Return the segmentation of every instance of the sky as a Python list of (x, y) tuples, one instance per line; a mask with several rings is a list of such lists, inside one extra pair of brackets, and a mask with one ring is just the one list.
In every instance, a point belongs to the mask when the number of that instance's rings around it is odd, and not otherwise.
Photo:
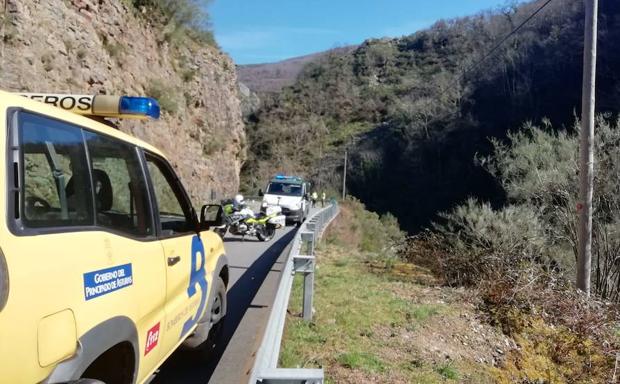
[(217, 43), (229, 54), (237, 64), (248, 64), (280, 61), (284, 59), (326, 50), (343, 45), (358, 44), (369, 38), (392, 37), (407, 35), (431, 25), (438, 20), (471, 15), (483, 10), (493, 9), (506, 4), (508, 0), (213, 0), (208, 9)]

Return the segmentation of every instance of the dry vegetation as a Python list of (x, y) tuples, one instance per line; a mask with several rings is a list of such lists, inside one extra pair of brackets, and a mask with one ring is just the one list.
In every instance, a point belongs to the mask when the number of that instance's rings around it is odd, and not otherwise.
[(412, 239), (403, 254), (407, 260), (427, 267), (441, 277), (445, 285), (470, 287), (477, 290), (481, 301), (480, 309), (487, 314), (490, 322), (516, 341), (519, 348), (509, 353), (506, 361), (495, 375), (502, 382), (541, 382), (594, 383), (615, 382), (620, 341), (618, 334), (620, 324), (618, 275), (620, 271), (618, 262), (619, 183), (617, 177), (620, 131), (618, 122), (600, 117), (597, 122), (597, 154), (594, 203), (597, 208), (594, 219), (593, 256), (593, 298), (588, 299), (574, 288), (576, 243), (576, 216), (574, 209), (577, 193), (577, 137), (571, 134), (555, 133), (550, 126), (540, 128), (529, 125), (509, 136), (509, 144), (494, 142), (494, 154), (479, 161), (500, 182), (509, 199), (508, 204), (499, 209), (472, 200), (441, 216), (443, 220), (432, 229)]
[[(537, 249), (524, 247), (519, 241), (537, 243), (517, 232), (521, 223), (510, 214), (499, 215), (488, 207), (487, 215), (497, 221), (496, 227), (504, 236), (479, 226), (478, 241), (457, 249), (447, 232), (431, 232), (409, 239), (404, 247), (396, 222), (382, 225), (380, 217), (365, 210), (359, 202), (349, 201), (341, 205), (341, 214), (326, 233), (325, 242), (319, 246), (315, 306), (318, 310), (312, 323), (307, 323), (300, 319), (301, 285), (297, 282), (290, 307), (280, 366), (324, 367), (329, 382), (342, 383), (431, 383), (448, 382), (473, 383), (614, 383), (617, 366), (619, 315), (617, 306), (585, 297), (572, 288), (571, 282), (539, 258), (510, 255), (510, 251), (523, 256)], [(460, 241), (467, 242), (467, 231), (457, 231)], [(505, 228), (502, 224), (514, 221), (515, 228)], [(463, 271), (476, 270), (479, 278)], [(480, 262), (484, 248), (489, 256)], [(465, 216), (472, 215), (473, 202)], [(499, 257), (498, 248), (506, 257)]]

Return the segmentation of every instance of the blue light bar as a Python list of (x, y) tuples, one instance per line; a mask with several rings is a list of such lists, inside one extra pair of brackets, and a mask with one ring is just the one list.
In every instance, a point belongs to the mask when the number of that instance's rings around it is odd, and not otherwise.
[(278, 174), (276, 175), (275, 175), (273, 180), (282, 180), (298, 182), (302, 182), (303, 180), (303, 179), (297, 176), (291, 176), (279, 174)]
[(119, 103), (119, 111), (121, 114), (132, 115), (141, 115), (155, 119), (158, 119), (160, 116), (160, 107), (156, 99), (145, 97), (139, 97), (121, 96)]

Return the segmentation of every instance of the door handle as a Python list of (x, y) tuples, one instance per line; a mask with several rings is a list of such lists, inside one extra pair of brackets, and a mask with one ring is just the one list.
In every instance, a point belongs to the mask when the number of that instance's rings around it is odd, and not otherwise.
[(169, 257), (167, 258), (167, 262), (168, 266), (172, 266), (178, 263), (181, 259), (181, 257), (179, 256), (175, 256), (173, 257)]

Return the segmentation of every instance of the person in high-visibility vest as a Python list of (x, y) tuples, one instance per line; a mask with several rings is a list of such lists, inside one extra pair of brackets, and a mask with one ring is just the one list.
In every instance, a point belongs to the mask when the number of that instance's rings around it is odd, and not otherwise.
[(311, 199), (312, 207), (314, 208), (318, 199), (318, 195), (316, 191), (313, 191), (311, 195)]
[(321, 197), (322, 207), (324, 207), (325, 206), (326, 194), (325, 192), (322, 192)]

